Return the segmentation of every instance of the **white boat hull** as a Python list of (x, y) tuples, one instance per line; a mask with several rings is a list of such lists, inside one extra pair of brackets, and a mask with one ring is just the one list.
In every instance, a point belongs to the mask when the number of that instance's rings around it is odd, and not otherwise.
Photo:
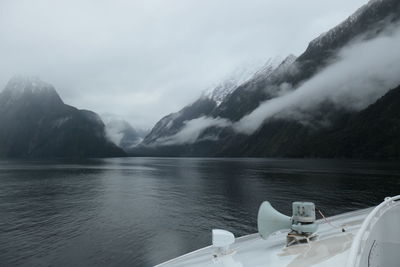
[(266, 240), (262, 239), (258, 233), (238, 238), (231, 247), (232, 253), (221, 257), (214, 258), (215, 248), (211, 246), (195, 251), (156, 266), (158, 267), (215, 267), (219, 266), (230, 267), (264, 267), (269, 266), (278, 267), (282, 266), (289, 267), (315, 266), (328, 267), (337, 267), (345, 265), (353, 239), (357, 232), (360, 228), (363, 221), (372, 210), (372, 208), (371, 208), (330, 217), (329, 222), (336, 226), (344, 227), (347, 230), (343, 233), (340, 228), (334, 228), (323, 220), (319, 220), (318, 239), (309, 243), (286, 247), (286, 236), (288, 231), (277, 232), (272, 235)]

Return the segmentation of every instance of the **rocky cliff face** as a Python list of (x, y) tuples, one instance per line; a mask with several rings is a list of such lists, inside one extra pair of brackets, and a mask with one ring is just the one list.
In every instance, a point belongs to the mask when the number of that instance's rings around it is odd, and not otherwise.
[(124, 156), (125, 154), (121, 149), (113, 144), (106, 138), (103, 122), (96, 113), (85, 110), (79, 110), (63, 103), (53, 86), (33, 77), (13, 77), (0, 94), (0, 157), (28, 157), (32, 158), (43, 157), (105, 157)]

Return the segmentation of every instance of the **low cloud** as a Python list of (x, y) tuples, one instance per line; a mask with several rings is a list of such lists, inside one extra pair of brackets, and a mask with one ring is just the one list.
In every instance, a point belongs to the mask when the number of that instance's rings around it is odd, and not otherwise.
[(201, 117), (187, 122), (181, 131), (173, 136), (160, 141), (164, 145), (194, 143), (203, 131), (210, 127), (231, 127), (238, 133), (250, 135), (262, 126), (267, 119), (274, 117), (303, 121), (308, 120), (311, 111), (327, 101), (342, 109), (358, 111), (363, 109), (374, 102), (388, 91), (400, 84), (400, 54), (398, 50), (400, 42), (400, 30), (397, 26), (397, 29), (383, 34), (371, 40), (354, 42), (343, 49), (339, 52), (334, 62), (293, 91), (290, 84), (279, 85), (281, 90), (277, 97), (263, 102), (252, 112), (237, 122), (232, 122), (222, 118)]
[(389, 90), (400, 84), (400, 53), (397, 51), (400, 43), (400, 29), (390, 34), (385, 34), (369, 41), (353, 43), (339, 52), (337, 61), (333, 63), (295, 90), (273, 99), (263, 102), (259, 107), (239, 121), (233, 124), (233, 128), (240, 133), (251, 134), (255, 131), (263, 124), (266, 119), (277, 116), (282, 118), (295, 119), (300, 119), (302, 113), (306, 113), (322, 104), (323, 102), (328, 101), (332, 103), (337, 107), (349, 110), (360, 110), (366, 107), (375, 101)]
[(221, 128), (228, 127), (232, 124), (229, 120), (220, 118), (201, 117), (199, 118), (184, 122), (186, 123), (183, 129), (174, 135), (165, 138), (161, 138), (157, 140), (157, 145), (170, 145), (177, 144), (175, 145), (184, 144), (191, 144), (196, 142), (201, 134), (209, 127), (217, 127)]

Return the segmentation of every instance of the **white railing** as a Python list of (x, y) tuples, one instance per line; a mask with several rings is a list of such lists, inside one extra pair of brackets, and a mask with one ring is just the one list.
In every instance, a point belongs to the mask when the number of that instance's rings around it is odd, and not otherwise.
[(368, 239), (371, 230), (382, 214), (394, 205), (396, 201), (400, 200), (400, 195), (393, 197), (388, 197), (379, 205), (373, 209), (371, 213), (367, 216), (362, 225), (360, 229), (357, 233), (353, 241), (350, 249), (349, 256), (347, 262), (346, 267), (358, 267), (361, 259), (362, 253), (362, 249)]

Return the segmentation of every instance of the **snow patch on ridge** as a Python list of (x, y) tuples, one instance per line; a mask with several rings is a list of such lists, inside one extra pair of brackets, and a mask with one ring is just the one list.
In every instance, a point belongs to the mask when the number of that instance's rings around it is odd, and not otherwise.
[(323, 33), (318, 37), (310, 42), (311, 47), (312, 46), (322, 46), (324, 43), (329, 42), (335, 39), (338, 33), (341, 32), (345, 31), (345, 29), (350, 28), (352, 27), (354, 23), (356, 23), (361, 15), (368, 9), (379, 2), (385, 1), (383, 0), (370, 0), (369, 2), (361, 7), (354, 13), (341, 23), (332, 29), (328, 31)]
[(33, 76), (14, 76), (7, 84), (4, 90), (13, 92), (15, 94), (21, 94), (27, 91), (31, 92), (32, 93), (37, 93), (46, 92), (51, 90), (52, 91), (54, 90), (53, 86), (47, 83), (42, 81), (39, 77)]
[(218, 106), (225, 100), (227, 96), (231, 94), (237, 88), (242, 84), (250, 80), (258, 79), (266, 77), (272, 73), (282, 62), (282, 57), (278, 57), (270, 58), (262, 65), (253, 63), (246, 66), (239, 67), (232, 73), (225, 78), (223, 82), (215, 86), (215, 85), (204, 93), (204, 97), (214, 100)]

